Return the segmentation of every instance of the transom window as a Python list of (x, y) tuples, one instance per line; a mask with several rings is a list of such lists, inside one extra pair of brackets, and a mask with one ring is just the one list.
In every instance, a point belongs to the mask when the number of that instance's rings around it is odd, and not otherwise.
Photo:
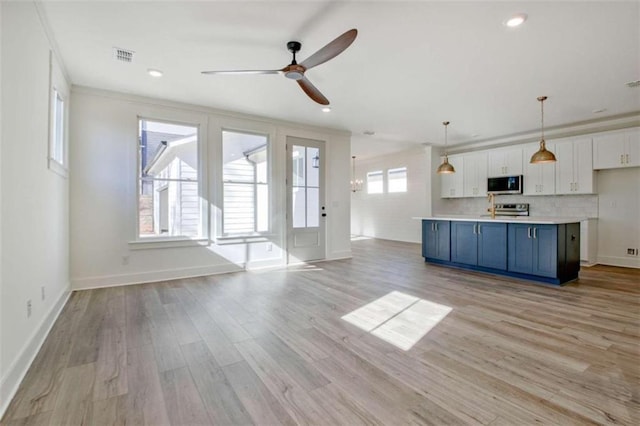
[(367, 194), (378, 194), (383, 193), (383, 171), (373, 171), (367, 173)]
[(265, 135), (238, 132), (224, 130), (222, 135), (223, 177), (223, 223), (222, 230), (224, 235), (245, 235), (269, 231), (269, 183), (268, 150), (269, 138)]
[(138, 238), (147, 238), (156, 236), (165, 237), (183, 237), (194, 238), (201, 237), (203, 233), (199, 177), (199, 152), (198, 127), (186, 125), (139, 119), (139, 135), (138, 178), (139, 182), (138, 201)]
[(402, 167), (400, 168), (395, 168), (387, 170), (388, 193), (407, 192), (407, 167)]

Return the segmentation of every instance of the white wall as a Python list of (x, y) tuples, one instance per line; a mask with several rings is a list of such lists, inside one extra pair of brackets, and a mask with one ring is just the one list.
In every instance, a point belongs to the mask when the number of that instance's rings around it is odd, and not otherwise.
[[(326, 258), (350, 257), (349, 222), (349, 133), (325, 129), (309, 128), (193, 106), (84, 88), (73, 88), (72, 104), (71, 143), (71, 279), (73, 288), (85, 288), (162, 280), (238, 270), (247, 267), (281, 265), (285, 264), (285, 142), (288, 135), (326, 141), (327, 163), (330, 168), (326, 183), (326, 204), (328, 208)], [(221, 161), (222, 128), (266, 133), (271, 136), (273, 162), (271, 186), (274, 205), (273, 229), (268, 239), (250, 243), (214, 244), (204, 246), (158, 248), (143, 248), (130, 242), (136, 238), (136, 200), (137, 122), (139, 116), (147, 118), (201, 124), (205, 158), (203, 197), (211, 203), (211, 235), (215, 236), (219, 220)], [(270, 243), (273, 251), (267, 250)]]
[[(1, 323), (0, 350), (0, 417), (66, 298), (69, 289), (68, 210), (68, 180), (48, 168), (50, 45), (46, 31), (41, 22), (36, 5), (30, 2), (1, 2), (1, 87), (2, 147), (0, 189), (2, 202), (0, 220), (1, 252), (0, 284), (1, 288), (0, 311)], [(27, 317), (26, 300), (32, 300), (32, 315)], [(41, 287), (45, 289), (45, 300), (41, 298)], [(61, 75), (61, 69), (54, 69), (54, 75)]]
[(598, 202), (599, 215), (598, 226), (598, 249), (597, 258), (599, 263), (640, 268), (640, 255), (627, 255), (627, 248), (640, 249), (640, 168), (623, 169), (601, 170), (597, 172), (599, 197)]
[[(421, 146), (412, 149), (359, 162), (356, 158), (356, 177), (363, 180), (363, 190), (352, 194), (351, 230), (352, 234), (385, 239), (412, 242), (421, 242), (421, 222), (411, 218), (429, 215), (431, 211), (430, 179), (431, 161), (431, 148)], [(384, 194), (367, 194), (366, 183), (366, 172), (381, 170), (386, 174), (387, 169), (407, 166), (407, 193), (388, 193), (385, 188)]]

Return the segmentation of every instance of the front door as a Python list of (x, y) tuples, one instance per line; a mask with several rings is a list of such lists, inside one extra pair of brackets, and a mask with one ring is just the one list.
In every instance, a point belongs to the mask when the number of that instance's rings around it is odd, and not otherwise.
[(324, 166), (325, 162), (324, 151), (324, 142), (293, 137), (287, 137), (287, 210), (288, 263), (295, 263), (321, 259), (325, 259), (325, 222), (326, 212), (324, 204)]

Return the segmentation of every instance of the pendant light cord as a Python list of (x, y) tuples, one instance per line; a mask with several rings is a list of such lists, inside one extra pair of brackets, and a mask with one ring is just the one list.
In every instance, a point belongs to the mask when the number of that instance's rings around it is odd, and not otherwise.
[(541, 102), (541, 138), (543, 142), (544, 140), (544, 111), (543, 107), (544, 103), (544, 99), (543, 99), (539, 102)]

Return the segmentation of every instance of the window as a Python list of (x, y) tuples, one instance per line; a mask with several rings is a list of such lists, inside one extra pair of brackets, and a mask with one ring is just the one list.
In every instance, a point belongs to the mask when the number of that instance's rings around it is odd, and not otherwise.
[(51, 128), (49, 154), (50, 168), (53, 168), (59, 171), (66, 168), (65, 135), (65, 102), (63, 96), (57, 89), (53, 88), (52, 91), (51, 114)]
[(199, 177), (199, 152), (198, 127), (141, 119), (139, 119), (139, 147), (138, 178), (139, 182), (138, 201), (138, 237), (142, 239), (153, 237), (178, 237), (197, 238), (202, 236), (203, 232)]
[(397, 168), (387, 170), (388, 190), (389, 193), (402, 192), (407, 192), (407, 171), (406, 167)]
[(223, 131), (222, 140), (223, 174), (223, 210), (222, 231), (223, 235), (245, 235), (269, 231), (269, 196), (268, 137), (264, 135), (227, 131)]
[(380, 171), (367, 172), (367, 194), (376, 194), (383, 193), (383, 173), (384, 172)]

